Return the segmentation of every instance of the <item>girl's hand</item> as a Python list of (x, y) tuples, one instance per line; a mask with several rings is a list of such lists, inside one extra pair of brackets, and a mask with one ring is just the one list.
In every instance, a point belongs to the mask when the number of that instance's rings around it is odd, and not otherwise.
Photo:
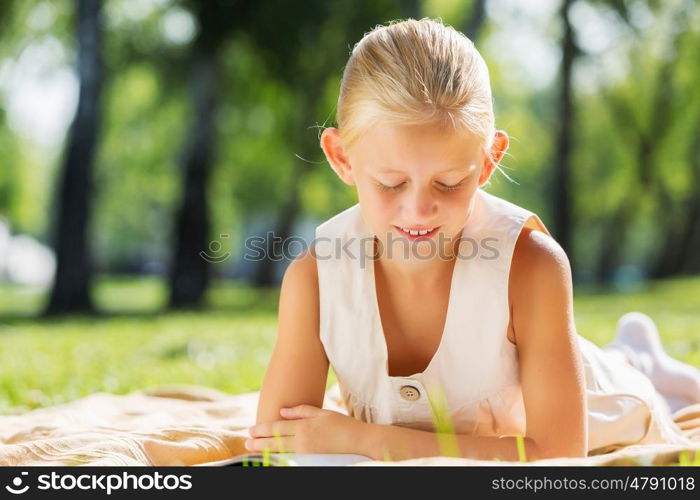
[(311, 405), (299, 405), (294, 407), (281, 409), (280, 413), (285, 420), (258, 424), (249, 428), (249, 434), (252, 439), (247, 439), (245, 445), (247, 450), (261, 452), (267, 448), (271, 453), (283, 453), (287, 452), (302, 453), (362, 453), (358, 448), (360, 442), (359, 435), (364, 429), (364, 423), (341, 413), (316, 407)]

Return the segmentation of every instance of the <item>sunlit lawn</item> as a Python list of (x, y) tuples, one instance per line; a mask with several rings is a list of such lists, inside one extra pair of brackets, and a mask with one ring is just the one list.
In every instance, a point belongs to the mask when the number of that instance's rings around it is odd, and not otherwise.
[(209, 296), (210, 308), (204, 312), (157, 313), (165, 298), (165, 290), (158, 280), (101, 280), (96, 289), (96, 302), (108, 315), (96, 318), (84, 317), (41, 320), (17, 317), (17, 311), (27, 314), (41, 307), (44, 295), (6, 287), (0, 291), (0, 411), (5, 412), (11, 407), (22, 406), (30, 408), (71, 400), (96, 391), (123, 393), (136, 389), (173, 384), (193, 384), (210, 386), (231, 393), (258, 390), (276, 333), (277, 290), (256, 291), (236, 284), (214, 285)]
[[(136, 389), (173, 384), (198, 384), (236, 393), (259, 389), (276, 333), (277, 289), (254, 290), (234, 282), (216, 282), (208, 295), (209, 308), (201, 312), (158, 313), (166, 297), (163, 284), (155, 279), (110, 279), (99, 280), (96, 290), (96, 301), (101, 309), (109, 313), (103, 317), (38, 320), (31, 317), (39, 309), (45, 297), (41, 291), (30, 291), (8, 286), (0, 287), (0, 413), (48, 405), (70, 400), (98, 391), (125, 393)], [(684, 361), (700, 367), (700, 277), (656, 283), (644, 291), (631, 294), (592, 294), (577, 290), (575, 309), (579, 333), (600, 345), (612, 339), (617, 319), (625, 312), (635, 310), (646, 312), (658, 322), (667, 351)], [(336, 382), (332, 371), (327, 385)]]

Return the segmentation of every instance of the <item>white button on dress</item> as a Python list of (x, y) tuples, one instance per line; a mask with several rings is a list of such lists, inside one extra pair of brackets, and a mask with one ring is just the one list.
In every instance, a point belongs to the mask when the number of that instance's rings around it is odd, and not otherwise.
[(420, 398), (420, 391), (414, 386), (409, 385), (401, 386), (400, 393), (402, 398), (408, 401), (414, 401)]

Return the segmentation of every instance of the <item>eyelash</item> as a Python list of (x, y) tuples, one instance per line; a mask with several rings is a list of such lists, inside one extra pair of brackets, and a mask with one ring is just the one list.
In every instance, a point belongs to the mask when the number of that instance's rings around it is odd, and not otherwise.
[[(381, 183), (377, 183), (382, 190), (385, 191), (396, 192), (402, 187), (404, 183), (402, 183), (396, 186), (387, 186)], [(463, 183), (463, 181), (461, 181), (454, 185), (450, 186), (439, 183), (441, 187), (449, 191), (453, 191), (458, 189)]]

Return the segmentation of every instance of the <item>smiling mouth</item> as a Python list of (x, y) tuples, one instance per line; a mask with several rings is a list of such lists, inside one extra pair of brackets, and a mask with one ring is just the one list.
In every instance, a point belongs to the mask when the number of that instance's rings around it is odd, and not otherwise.
[(414, 229), (397, 226), (394, 226), (401, 234), (412, 240), (419, 239), (425, 239), (430, 238), (436, 234), (438, 230), (441, 226), (436, 226), (431, 228), (427, 228), (418, 230)]

